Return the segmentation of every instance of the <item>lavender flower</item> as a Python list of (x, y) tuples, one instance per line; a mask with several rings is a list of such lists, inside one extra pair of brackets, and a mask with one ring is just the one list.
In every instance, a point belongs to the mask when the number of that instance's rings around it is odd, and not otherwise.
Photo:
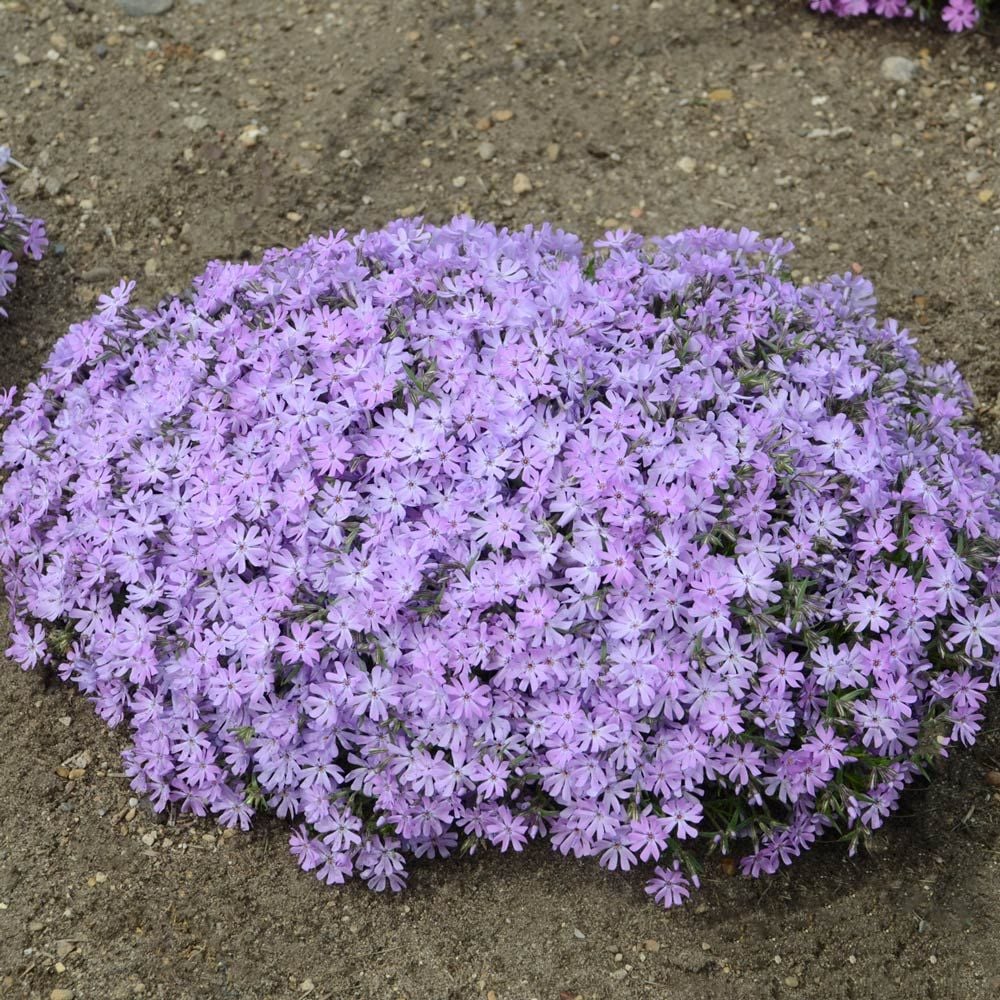
[(132, 727), (125, 768), (137, 793), (244, 830), (261, 809), (290, 820), (292, 854), (327, 884), (358, 875), (376, 890), (403, 888), (408, 858), (524, 848), (534, 838), (614, 870), (651, 865), (650, 896), (670, 907), (697, 886), (698, 842), (737, 856), (750, 876), (776, 871), (832, 829), (856, 844), (884, 822), (925, 762), (977, 737), (986, 693), (1000, 678), (1000, 465), (966, 425), (970, 396), (953, 365), (923, 366), (905, 330), (876, 320), (872, 285), (853, 273), (800, 289), (784, 276), (789, 245), (751, 233), (701, 229), (650, 240), (610, 232), (587, 258), (577, 237), (545, 225), (511, 233), (461, 216), (440, 227), (402, 219), (377, 232), (331, 233), (252, 265), (212, 263), (187, 296), (138, 310), (124, 282), (57, 343), (38, 381), (3, 406), (0, 554), (13, 618), (10, 654), (26, 670), (46, 663), (81, 689), (108, 723)]

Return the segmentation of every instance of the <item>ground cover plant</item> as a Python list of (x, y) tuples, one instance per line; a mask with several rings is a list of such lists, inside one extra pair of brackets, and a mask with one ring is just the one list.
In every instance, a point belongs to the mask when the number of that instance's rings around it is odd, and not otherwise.
[(840, 16), (861, 16), (870, 15), (888, 18), (911, 18), (916, 16), (922, 20), (941, 21), (950, 31), (959, 32), (974, 28), (979, 22), (982, 14), (990, 7), (989, 0), (918, 0), (809, 0), (811, 9)]
[[(25, 257), (35, 260), (40, 260), (48, 244), (42, 220), (29, 218), (20, 211), (11, 199), (6, 185), (0, 179), (0, 302), (6, 298), (16, 283), (19, 261)], [(10, 163), (14, 163), (9, 147), (0, 146), (0, 171)], [(7, 318), (7, 311), (0, 304), (0, 317)]]
[(158, 811), (170, 805), (244, 829), (262, 808), (292, 822), (291, 849), (301, 865), (332, 884), (357, 874), (376, 890), (404, 886), (408, 861), (493, 846), (518, 852), (533, 837), (614, 870), (649, 865), (648, 892), (666, 907), (686, 899), (705, 848), (736, 856), (745, 874), (772, 873), (829, 832), (856, 848), (897, 806), (901, 790), (951, 746), (975, 741), (988, 689), (1000, 678), (997, 552), (1000, 541), (1000, 464), (967, 425), (969, 395), (953, 364), (923, 366), (905, 330), (876, 318), (872, 285), (855, 272), (799, 287), (786, 274), (787, 243), (707, 228), (654, 239), (610, 231), (587, 255), (577, 237), (547, 225), (511, 232), (459, 216), (442, 228), (402, 219), (379, 231), (321, 236), (255, 264), (211, 264), (186, 297), (134, 309), (124, 282), (56, 344), (39, 380), (6, 404), (0, 549), (14, 626), (10, 653), (24, 669), (45, 666), (86, 693), (108, 724), (133, 728), (125, 770)]

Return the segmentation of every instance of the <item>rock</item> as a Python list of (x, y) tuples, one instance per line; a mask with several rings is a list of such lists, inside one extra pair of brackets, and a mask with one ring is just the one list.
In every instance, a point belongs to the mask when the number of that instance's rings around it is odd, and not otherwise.
[(484, 161), (489, 161), (494, 158), (496, 151), (495, 147), (491, 142), (483, 141), (478, 144), (477, 149), (477, 153), (480, 159)]
[(159, 15), (168, 12), (173, 6), (174, 0), (118, 0), (118, 4), (124, 14), (131, 16)]
[(555, 162), (559, 159), (560, 153), (560, 144), (553, 142), (547, 145), (545, 151), (546, 158), (551, 162)]
[(249, 124), (242, 128), (238, 138), (239, 143), (245, 148), (252, 148), (256, 146), (260, 138), (266, 134), (267, 130), (265, 127), (254, 124)]
[[(61, 766), (73, 769), (84, 769), (88, 767), (92, 761), (92, 756), (89, 750), (82, 750), (61, 762)], [(94, 268), (93, 272), (100, 269)], [(101, 269), (106, 271), (109, 269)]]
[(225, 49), (215, 47), (205, 51), (204, 55), (211, 60), (217, 62), (221, 62), (227, 60), (227, 53)]
[(987, 204), (994, 198), (994, 193), (992, 189), (984, 188), (977, 193), (977, 199), (982, 204)]
[(70, 989), (56, 988), (50, 992), (50, 1000), (74, 1000), (74, 991)]
[(847, 125), (833, 129), (821, 128), (815, 128), (805, 135), (806, 139), (828, 138), (836, 140), (847, 138), (853, 135), (853, 129)]
[(582, 931), (577, 928), (573, 928), (573, 935), (576, 939), (581, 940), (586, 940), (586, 935)]
[(1000, 771), (992, 770), (985, 773), (984, 778), (986, 784), (994, 788), (1000, 788)]
[(196, 132), (206, 128), (209, 124), (207, 119), (201, 115), (196, 114), (187, 116), (182, 120), (184, 125), (190, 130)]
[(457, 189), (464, 188), (467, 182), (465, 175), (460, 175), (453, 178), (451, 182), (453, 187)]
[(82, 272), (80, 275), (80, 280), (85, 283), (92, 284), (107, 280), (113, 277), (114, 273), (109, 267), (98, 266)]
[(785, 977), (784, 984), (788, 987), (793, 989), (799, 987), (799, 981), (797, 977), (793, 975)]
[(677, 169), (686, 174), (692, 174), (695, 170), (697, 166), (697, 162), (690, 156), (683, 156), (676, 161)]
[(507, 109), (500, 109), (492, 112), (492, 118), (494, 122), (501, 123), (509, 121), (514, 117), (514, 111)]
[(680, 949), (668, 954), (670, 964), (684, 971), (695, 973), (701, 972), (714, 964), (714, 959), (701, 952), (695, 952), (689, 949)]
[(529, 192), (533, 190), (532, 182), (526, 174), (519, 172), (513, 177), (512, 188), (513, 192), (517, 195), (521, 195)]
[(708, 99), (712, 102), (723, 102), (732, 100), (734, 95), (732, 90), (728, 88), (716, 88), (708, 93)]
[(918, 63), (905, 57), (899, 56), (888, 56), (881, 63), (881, 73), (884, 78), (890, 81), (904, 83), (912, 81), (919, 69)]
[(75, 943), (65, 940), (58, 940), (55, 944), (56, 955), (60, 960), (66, 957), (74, 951)]
[(406, 126), (408, 121), (408, 117), (405, 111), (400, 110), (394, 113), (391, 118), (391, 124), (396, 128), (402, 128)]
[(654, 939), (647, 939), (643, 945), (644, 949), (648, 952), (658, 952), (660, 949), (660, 944), (658, 940)]

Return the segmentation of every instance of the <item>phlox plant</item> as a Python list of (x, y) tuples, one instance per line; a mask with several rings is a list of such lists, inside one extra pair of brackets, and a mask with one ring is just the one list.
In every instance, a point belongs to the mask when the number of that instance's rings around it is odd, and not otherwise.
[[(13, 203), (5, 184), (0, 179), (0, 301), (6, 298), (16, 283), (19, 259), (25, 256), (39, 261), (48, 245), (42, 220), (27, 218)], [(13, 161), (9, 147), (0, 146), (0, 170)], [(7, 318), (7, 311), (0, 304), (0, 318)]]
[(809, 0), (809, 6), (813, 10), (838, 16), (859, 16), (870, 15), (888, 18), (911, 18), (915, 16), (924, 21), (940, 20), (948, 30), (955, 32), (970, 30), (978, 24), (982, 15), (991, 5), (991, 0)]
[(749, 876), (775, 872), (827, 834), (855, 849), (897, 808), (902, 790), (954, 745), (975, 742), (988, 690), (1000, 677), (1000, 464), (968, 425), (970, 395), (952, 364), (926, 366), (897, 322), (876, 320), (872, 284), (854, 273), (799, 287), (784, 271), (790, 244), (708, 227), (649, 240), (625, 231), (609, 232), (586, 253), (579, 238), (547, 224), (511, 232), (461, 216), (440, 227), (409, 218), (372, 232), (330, 233), (252, 264), (211, 263), (187, 296), (136, 309), (123, 282), (56, 344), (37, 382), (4, 400), (0, 553), (13, 620), (10, 654), (25, 670), (44, 665), (84, 692), (106, 723), (132, 727), (124, 764), (134, 789), (153, 802), (246, 829), (260, 809), (289, 820), (296, 860), (328, 884), (359, 876), (376, 890), (404, 887), (409, 860), (473, 852), (487, 845), (515, 853), (535, 838), (613, 870), (645, 867), (650, 895), (667, 907), (687, 898), (708, 851), (734, 855)]

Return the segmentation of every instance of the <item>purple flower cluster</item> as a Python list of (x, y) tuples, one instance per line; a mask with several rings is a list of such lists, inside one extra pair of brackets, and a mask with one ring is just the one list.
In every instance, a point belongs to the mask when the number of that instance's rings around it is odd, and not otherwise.
[(949, 31), (959, 32), (971, 29), (979, 22), (982, 10), (988, 5), (988, 0), (926, 0), (830, 0), (809, 0), (810, 8), (821, 13), (829, 13), (839, 16), (857, 16), (872, 15), (888, 18), (910, 18), (916, 14), (925, 20), (939, 14)]
[[(30, 219), (20, 212), (11, 200), (6, 186), (0, 180), (0, 300), (4, 299), (15, 286), (19, 259), (23, 255), (39, 261), (48, 245), (43, 222), (37, 219)], [(0, 170), (11, 160), (10, 149), (0, 145)], [(7, 318), (7, 311), (0, 304), (0, 317)]]
[(610, 870), (654, 866), (648, 892), (666, 907), (681, 902), (697, 882), (697, 842), (740, 857), (748, 875), (774, 872), (832, 829), (856, 846), (896, 808), (901, 789), (954, 742), (974, 742), (988, 689), (1000, 680), (1000, 459), (984, 452), (966, 422), (969, 395), (952, 364), (923, 367), (905, 331), (875, 319), (871, 283), (853, 274), (798, 288), (783, 271), (788, 244), (710, 228), (654, 239), (610, 231), (586, 256), (579, 238), (546, 225), (512, 232), (459, 216), (441, 228), (403, 219), (378, 232), (332, 233), (249, 264), (212, 263), (186, 297), (146, 310), (130, 306), (131, 283), (119, 285), (57, 343), (38, 381), (5, 407), (0, 552), (13, 612), (12, 656), (26, 669), (45, 663), (87, 694), (107, 723), (133, 727), (125, 766), (137, 793), (245, 829), (260, 808), (292, 821), (291, 852), (329, 884), (357, 875), (377, 890), (404, 886), (407, 860), (495, 846), (513, 852), (544, 835), (560, 853), (596, 857)]

